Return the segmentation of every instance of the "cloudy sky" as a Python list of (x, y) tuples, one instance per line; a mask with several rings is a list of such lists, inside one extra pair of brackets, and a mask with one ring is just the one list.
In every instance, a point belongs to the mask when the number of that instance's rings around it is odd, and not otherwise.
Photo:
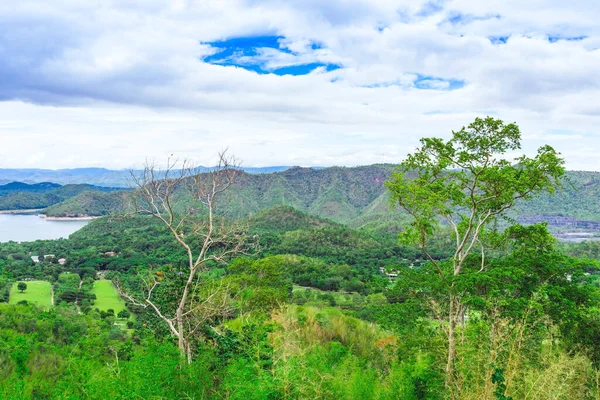
[(163, 159), (170, 153), (210, 166), (217, 151), (227, 146), (247, 166), (292, 165), (353, 165), (400, 161), (423, 136), (445, 136), (479, 116), (491, 115), (520, 125), (524, 136), (523, 151), (530, 153), (547, 142), (563, 153), (570, 169), (600, 170), (600, 2), (593, 0), (432, 0), (286, 0), (21, 0), (0, 2), (0, 168), (30, 167), (61, 168), (95, 166), (126, 168), (142, 164), (145, 158)]

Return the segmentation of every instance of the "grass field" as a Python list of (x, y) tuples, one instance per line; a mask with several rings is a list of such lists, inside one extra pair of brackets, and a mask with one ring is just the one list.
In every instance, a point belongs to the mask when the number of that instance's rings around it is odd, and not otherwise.
[(116, 315), (120, 310), (126, 309), (125, 303), (118, 294), (115, 288), (110, 280), (98, 280), (94, 282), (92, 293), (96, 295), (95, 305), (92, 307), (104, 311), (109, 309), (113, 309)]
[(40, 306), (49, 309), (52, 305), (52, 287), (50, 282), (42, 281), (26, 281), (27, 288), (22, 294), (17, 288), (18, 282), (15, 282), (10, 291), (10, 304), (15, 304), (24, 299), (30, 303), (35, 303)]

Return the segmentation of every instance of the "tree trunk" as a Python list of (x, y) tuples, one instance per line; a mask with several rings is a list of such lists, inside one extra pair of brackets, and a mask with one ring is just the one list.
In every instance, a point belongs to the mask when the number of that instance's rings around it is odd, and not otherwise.
[(448, 355), (446, 369), (446, 388), (448, 389), (452, 399), (456, 399), (455, 386), (455, 370), (456, 346), (456, 342), (455, 333), (457, 324), (456, 311), (458, 308), (458, 301), (455, 296), (451, 295), (450, 298), (449, 310), (448, 343)]
[(186, 338), (185, 343), (187, 358), (187, 363), (190, 364), (192, 363), (192, 352), (190, 344), (188, 340)]
[(182, 363), (186, 359), (188, 364), (191, 364), (192, 357), (187, 336), (186, 335), (183, 320), (183, 312), (187, 303), (187, 298), (190, 292), (190, 287), (198, 269), (193, 266), (193, 258), (190, 256), (189, 260), (190, 264), (190, 273), (186, 282), (179, 305), (176, 312), (177, 329), (179, 333), (178, 340), (178, 346), (180, 351)]
[(183, 316), (183, 310), (179, 307), (176, 312), (177, 329), (179, 333), (178, 338), (178, 349), (179, 347), (182, 363), (186, 358), (186, 350), (184, 333)]

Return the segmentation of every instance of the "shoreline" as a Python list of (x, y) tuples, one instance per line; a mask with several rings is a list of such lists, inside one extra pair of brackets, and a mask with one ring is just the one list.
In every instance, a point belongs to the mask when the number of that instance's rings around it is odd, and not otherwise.
[(23, 210), (0, 210), (0, 215), (36, 215), (39, 217), (49, 221), (89, 221), (94, 219), (101, 218), (101, 216), (92, 216), (70, 217), (58, 217), (48, 216), (44, 214), (39, 213), (44, 209), (25, 209)]
[(23, 210), (0, 210), (0, 214), (24, 214), (28, 215), (31, 214), (35, 214), (42, 210), (43, 209), (25, 209)]
[(44, 214), (38, 214), (39, 217), (49, 221), (89, 221), (94, 219), (101, 218), (100, 216), (93, 216), (71, 217), (56, 217), (48, 216)]

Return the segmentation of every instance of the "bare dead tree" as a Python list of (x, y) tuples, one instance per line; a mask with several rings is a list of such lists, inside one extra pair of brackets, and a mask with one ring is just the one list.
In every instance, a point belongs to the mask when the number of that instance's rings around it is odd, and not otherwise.
[[(201, 173), (185, 160), (180, 167), (177, 159), (169, 158), (165, 169), (161, 170), (153, 163), (147, 163), (141, 173), (131, 175), (134, 188), (133, 201), (136, 213), (153, 216), (165, 225), (179, 245), (184, 248), (187, 256), (187, 278), (179, 292), (174, 312), (163, 310), (153, 298), (153, 292), (161, 283), (161, 278), (151, 272), (146, 278), (141, 277), (146, 287), (144, 299), (137, 298), (122, 288), (117, 282), (116, 286), (120, 294), (134, 305), (145, 308), (150, 308), (168, 327), (172, 335), (177, 338), (181, 355), (189, 364), (192, 359), (190, 339), (204, 322), (213, 317), (230, 313), (233, 308), (229, 288), (221, 285), (204, 294), (204, 297), (192, 294), (199, 293), (200, 273), (208, 268), (211, 262), (224, 263), (233, 256), (248, 252), (252, 246), (246, 238), (245, 230), (215, 218), (215, 208), (217, 199), (234, 183), (239, 166), (234, 158), (229, 156), (224, 151), (219, 153), (217, 167), (207, 173)], [(177, 203), (175, 198), (184, 195), (192, 197), (192, 203), (185, 207)]]

